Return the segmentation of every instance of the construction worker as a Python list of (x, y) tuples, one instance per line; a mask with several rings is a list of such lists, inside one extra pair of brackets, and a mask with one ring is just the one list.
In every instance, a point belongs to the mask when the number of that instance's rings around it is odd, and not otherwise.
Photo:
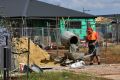
[(92, 31), (94, 30), (90, 27), (87, 28), (87, 33), (86, 40), (88, 43), (89, 52), (88, 50), (89, 54), (91, 54), (90, 59), (90, 65), (93, 65), (93, 61), (95, 57), (97, 60), (98, 65), (100, 65), (100, 58), (98, 54), (96, 54), (96, 52), (98, 45), (98, 33), (94, 31)]

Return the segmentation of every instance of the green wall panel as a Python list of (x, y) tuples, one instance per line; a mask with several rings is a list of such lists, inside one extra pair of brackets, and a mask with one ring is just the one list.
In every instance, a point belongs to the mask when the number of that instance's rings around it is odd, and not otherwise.
[[(72, 32), (80, 37), (80, 39), (82, 39), (86, 36), (87, 22), (88, 21), (89, 21), (91, 26), (95, 31), (95, 19), (91, 19), (93, 18), (89, 19), (61, 19), (60, 22), (60, 26), (61, 34), (65, 32), (63, 31), (66, 31), (67, 30)], [(65, 26), (65, 21), (81, 21), (81, 29), (70, 29), (72, 28), (66, 29)]]

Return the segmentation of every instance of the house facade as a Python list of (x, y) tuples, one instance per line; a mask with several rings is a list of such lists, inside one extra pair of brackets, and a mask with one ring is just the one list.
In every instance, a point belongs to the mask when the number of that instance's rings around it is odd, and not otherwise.
[(94, 19), (90, 18), (85, 19), (87, 18), (73, 18), (71, 19), (64, 19), (66, 20), (61, 19), (60, 22), (60, 27), (61, 33), (64, 33), (64, 31), (70, 31), (77, 35), (77, 37), (78, 35), (80, 39), (84, 39), (86, 35), (86, 30), (88, 26), (92, 27), (95, 31), (95, 23)]

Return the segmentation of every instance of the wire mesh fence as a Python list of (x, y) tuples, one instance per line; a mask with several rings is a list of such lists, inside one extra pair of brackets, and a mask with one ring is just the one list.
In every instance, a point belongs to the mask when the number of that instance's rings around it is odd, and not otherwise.
[[(45, 55), (49, 55), (44, 51), (41, 49), (50, 48), (49, 46), (53, 44), (58, 45), (56, 46), (60, 45), (61, 41), (60, 43), (60, 32), (59, 28), (13, 28), (9, 30), (9, 32), (10, 36), (8, 40), (9, 44), (5, 46), (11, 46), (9, 47), (11, 51), (10, 53), (9, 51), (11, 57), (9, 57), (11, 62), (10, 62), (11, 66), (9, 64), (10, 68), (10, 69), (7, 70), (9, 71), (6, 75), (8, 76), (5, 76), (7, 78), (4, 78), (4, 70), (6, 68), (1, 68), (1, 79), (8, 80), (8, 77), (11, 80), (29, 80), (29, 74), (31, 71), (32, 70), (28, 67), (33, 63), (30, 62), (37, 63), (33, 60), (32, 62), (31, 59), (31, 58), (34, 59), (36, 58), (32, 58), (32, 56), (36, 55), (36, 57), (41, 58), (41, 59), (38, 60), (38, 64), (39, 62), (39, 60), (44, 59), (49, 58), (49, 57)], [(0, 59), (3, 59), (1, 62), (4, 62), (3, 58)], [(9, 62), (9, 61), (7, 61), (8, 59), (4, 59), (7, 60), (5, 62)], [(26, 68), (22, 68), (24, 67), (25, 64), (26, 66)], [(5, 51), (1, 52), (1, 54), (5, 53), (3, 52)], [(7, 63), (2, 63), (5, 64)], [(20, 76), (25, 76), (23, 77)], [(7, 56), (6, 58), (8, 58)], [(39, 54), (40, 53), (42, 54)]]
[(120, 25), (119, 25), (120, 23), (115, 23), (116, 24), (109, 23), (105, 23), (103, 24), (99, 24), (95, 25), (98, 26), (96, 28), (98, 32), (99, 32), (101, 37), (100, 36), (101, 41), (100, 52), (101, 54), (102, 52), (101, 57), (102, 62), (107, 63), (114, 63), (112, 64), (116, 63), (120, 62), (119, 61), (117, 56), (120, 56), (118, 53), (116, 56), (117, 51), (120, 51), (118, 50), (120, 39), (120, 32), (119, 34), (120, 28), (119, 29)]
[[(58, 46), (61, 45), (61, 36), (60, 29), (58, 28), (31, 28), (33, 27), (29, 28), (28, 27), (24, 28), (13, 28), (9, 30), (10, 37), (9, 39), (9, 43), (10, 47), (9, 48), (11, 49), (10, 53), (11, 51), (10, 59), (11, 57), (10, 61), (11, 60), (10, 64), (11, 64), (8, 74), (9, 74), (8, 76), (10, 80), (31, 80), (35, 78), (33, 77), (29, 77), (31, 76), (31, 69), (28, 67), (32, 66), (30, 65), (37, 62), (41, 62), (40, 61), (36, 59), (39, 58), (41, 59), (41, 56), (39, 55), (43, 55), (42, 58), (42, 59), (46, 59), (49, 57), (45, 55), (47, 53), (43, 52), (42, 54), (38, 53), (42, 50), (39, 48), (47, 49), (51, 48), (49, 46), (54, 44)], [(110, 54), (105, 54), (105, 52), (106, 52), (104, 47), (101, 47), (101, 48), (103, 51), (104, 56), (101, 56), (101, 57), (105, 63), (109, 63), (106, 61), (109, 60), (107, 56), (108, 55)], [(1, 76), (0, 78), (1, 80), (4, 79), (4, 69), (1, 68)], [(104, 34), (107, 34), (109, 32), (105, 31), (105, 33), (104, 32), (103, 37), (105, 39), (106, 39), (106, 35), (105, 37)], [(38, 57), (34, 57), (35, 59), (34, 61), (32, 57), (31, 58), (31, 53), (33, 57), (35, 55)], [(33, 74), (32, 75), (32, 76), (39, 77), (39, 75)], [(113, 39), (114, 37), (110, 37), (112, 38), (107, 38), (108, 39), (114, 40)], [(23, 66), (25, 66), (26, 64), (26, 68), (23, 68)], [(101, 28), (99, 28), (98, 30), (99, 32)], [(115, 31), (113, 28), (112, 31), (113, 33), (113, 29)], [(116, 32), (114, 33), (116, 34)], [(37, 63), (39, 64), (41, 63)], [(115, 37), (116, 38), (116, 36)]]
[(40, 44), (48, 45), (53, 42), (56, 42), (56, 40), (60, 41), (60, 29), (58, 28), (23, 28), (25, 29), (21, 28), (15, 28), (11, 31), (13, 32), (13, 37), (21, 37), (26, 36), (24, 37), (29, 37), (34, 43), (38, 44), (42, 43)]

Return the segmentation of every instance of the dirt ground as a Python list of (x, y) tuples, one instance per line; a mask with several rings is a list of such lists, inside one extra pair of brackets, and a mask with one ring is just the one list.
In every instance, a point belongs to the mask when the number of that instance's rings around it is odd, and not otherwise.
[(86, 72), (92, 74), (96, 74), (94, 75), (98, 76), (110, 79), (116, 80), (120, 80), (120, 64), (103, 64), (99, 65), (95, 65), (89, 66), (85, 66), (85, 68), (81, 69), (76, 69), (78, 70), (73, 69), (72, 71), (79, 72)]
[(63, 71), (67, 70), (65, 71), (71, 71), (77, 73), (83, 72), (84, 73), (89, 73), (90, 75), (94, 75), (99, 77), (103, 77), (111, 80), (120, 80), (120, 64), (104, 64), (98, 65), (94, 64), (96, 65), (87, 65), (83, 68), (77, 69), (72, 69), (68, 67), (63, 67), (59, 66), (57, 67), (53, 67), (52, 71), (55, 70), (55, 71), (58, 70), (56, 71), (60, 70), (58, 71), (65, 70)]
[[(31, 42), (30, 46), (31, 44), (32, 46), (30, 48), (31, 55), (30, 60), (36, 64), (41, 66), (42, 67), (41, 65), (45, 66), (43, 67), (50, 67), (54, 68), (51, 70), (67, 70), (75, 72), (75, 73), (84, 72), (97, 75), (97, 76), (101, 76), (107, 78), (113, 79), (116, 80), (120, 80), (120, 45), (116, 45), (107, 47), (101, 47), (99, 52), (100, 54), (101, 61), (101, 65), (99, 65), (95, 64), (91, 66), (92, 65), (88, 65), (89, 61), (89, 58), (84, 60), (86, 64), (84, 68), (80, 69), (69, 69), (69, 67), (65, 67), (61, 66), (58, 64), (54, 64), (54, 59), (57, 57), (62, 57), (65, 55), (63, 54), (69, 51), (64, 49), (55, 50), (51, 50), (41, 51), (43, 50)], [(86, 49), (88, 48), (80, 48), (80, 52), (86, 54), (88, 50)], [(49, 59), (44, 62), (43, 60), (43, 65), (42, 63), (42, 59), (46, 58), (45, 55), (46, 53), (46, 56), (50, 58), (50, 62)], [(19, 47), (26, 48), (27, 45), (24, 45), (20, 44), (23, 45)], [(20, 61), (24, 61), (26, 62), (23, 58), (22, 56)], [(26, 41), (22, 41), (23, 44), (23, 42), (27, 43)], [(95, 60), (94, 62), (96, 62)]]
[[(52, 68), (55, 70), (67, 70), (72, 71), (77, 73), (82, 72), (91, 73), (89, 74), (94, 74), (94, 75), (106, 78), (114, 80), (120, 80), (120, 55), (119, 50), (120, 52), (120, 46), (117, 46), (117, 48), (115, 47), (106, 48), (102, 48), (100, 51), (101, 53), (100, 58), (101, 56), (101, 65), (93, 64), (95, 65), (89, 65), (86, 63), (90, 60), (87, 59), (85, 60), (86, 64), (84, 68), (80, 69), (69, 69), (69, 67), (64, 67), (60, 66)], [(55, 54), (55, 55), (60, 56), (64, 56), (63, 54), (68, 50), (61, 50), (57, 51), (57, 54), (56, 53), (56, 51), (52, 50), (48, 52), (52, 55)]]

